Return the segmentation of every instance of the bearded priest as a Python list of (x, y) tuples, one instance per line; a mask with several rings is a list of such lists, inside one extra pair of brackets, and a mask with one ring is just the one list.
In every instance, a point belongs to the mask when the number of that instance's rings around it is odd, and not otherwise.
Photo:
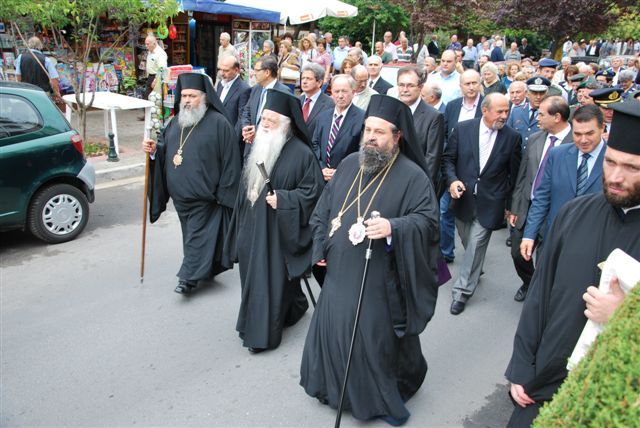
[(184, 257), (178, 275), (178, 285), (174, 291), (187, 296), (200, 280), (206, 280), (225, 270), (222, 264), (222, 250), (236, 197), (240, 174), (240, 155), (234, 130), (208, 76), (197, 73), (183, 73), (178, 78), (175, 93), (174, 116), (159, 136), (157, 144), (152, 139), (145, 139), (142, 144), (143, 148), (151, 157), (149, 178), (150, 220), (153, 224), (166, 209), (167, 203), (171, 197), (181, 224)]
[[(294, 325), (308, 309), (308, 302), (301, 288), (300, 279), (311, 267), (312, 234), (309, 219), (324, 186), (324, 181), (319, 165), (311, 148), (311, 143), (298, 99), (293, 95), (269, 88), (254, 142), (245, 166), (232, 220), (232, 228), (225, 249), (230, 260), (239, 262), (241, 285), (241, 303), (236, 328), (245, 346), (252, 354), (275, 348), (281, 343), (283, 327)], [(256, 163), (263, 163), (275, 193), (271, 193)]]
[[(368, 108), (359, 151), (344, 159), (325, 188), (311, 219), (314, 235), (313, 262), (326, 266), (327, 272), (322, 291), (308, 331), (301, 366), (301, 384), (309, 395), (334, 408), (338, 407), (364, 268), (367, 242), (373, 239), (371, 256), (345, 397), (345, 406), (356, 419), (365, 420), (378, 417), (393, 425), (402, 425), (411, 416), (406, 403), (421, 386), (427, 371), (427, 363), (422, 353), (419, 336), (434, 313), (437, 295), (437, 261), (440, 256), (438, 220), (439, 208), (422, 150), (416, 137), (410, 108), (398, 100), (384, 95), (373, 95)], [(370, 218), (373, 211), (381, 213), (379, 218)]]

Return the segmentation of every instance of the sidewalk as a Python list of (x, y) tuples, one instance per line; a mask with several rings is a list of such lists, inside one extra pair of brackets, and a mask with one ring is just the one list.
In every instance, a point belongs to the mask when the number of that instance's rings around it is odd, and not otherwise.
[[(96, 169), (96, 184), (102, 184), (106, 182), (140, 176), (144, 176), (145, 160), (145, 155), (141, 148), (144, 131), (144, 121), (137, 121), (138, 116), (144, 115), (142, 110), (126, 110), (116, 112), (116, 117), (119, 140), (119, 162), (108, 162), (106, 155), (86, 158)], [(87, 140), (94, 142), (103, 142), (108, 145), (108, 139), (104, 134), (104, 113), (100, 110), (87, 112)], [(77, 115), (72, 114), (71, 126), (78, 130)]]

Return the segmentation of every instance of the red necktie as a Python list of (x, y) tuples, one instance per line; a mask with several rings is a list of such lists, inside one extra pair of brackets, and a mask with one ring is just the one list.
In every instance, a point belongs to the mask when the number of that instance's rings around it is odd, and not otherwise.
[(308, 120), (309, 115), (310, 111), (311, 98), (307, 97), (305, 100), (302, 110), (303, 114), (304, 121), (307, 122)]

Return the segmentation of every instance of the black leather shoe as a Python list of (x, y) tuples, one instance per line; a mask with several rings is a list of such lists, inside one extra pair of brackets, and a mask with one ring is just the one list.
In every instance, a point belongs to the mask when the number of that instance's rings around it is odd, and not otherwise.
[(454, 262), (454, 257), (443, 256), (446, 263), (449, 264)]
[(179, 294), (186, 295), (184, 296), (190, 295), (194, 287), (195, 289), (195, 284), (189, 282), (185, 280), (179, 280), (179, 282), (177, 286), (174, 291)]
[(262, 352), (266, 350), (266, 348), (260, 348), (248, 347), (248, 351), (253, 354), (257, 354)]
[(463, 312), (465, 308), (466, 303), (458, 300), (454, 300), (451, 305), (450, 312), (453, 315), (457, 315)]
[(518, 302), (521, 302), (525, 300), (528, 290), (528, 286), (527, 286), (523, 284), (517, 291), (515, 295), (514, 296), (514, 300)]
[(512, 246), (512, 242), (511, 237), (508, 237), (506, 240), (506, 245), (507, 247), (511, 247)]

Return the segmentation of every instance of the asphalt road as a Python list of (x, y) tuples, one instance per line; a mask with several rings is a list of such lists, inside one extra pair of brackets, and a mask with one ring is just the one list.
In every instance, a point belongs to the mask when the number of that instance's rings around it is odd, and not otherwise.
[[(181, 257), (179, 222), (173, 210), (164, 214), (159, 222), (149, 227), (145, 281), (141, 285), (139, 277), (142, 186), (139, 182), (98, 191), (87, 230), (75, 241), (50, 247), (21, 232), (0, 233), (0, 426), (332, 426), (336, 412), (307, 396), (298, 384), (301, 353), (312, 310), (295, 326), (288, 328), (278, 349), (253, 356), (242, 346), (234, 328), (241, 295), (237, 270), (225, 272), (188, 299), (173, 293)], [(420, 338), (430, 368), (421, 390), (407, 403), (412, 415), (406, 426), (425, 427), (504, 427), (512, 409), (503, 374), (510, 355), (513, 336), (522, 305), (512, 299), (519, 285), (505, 244), (506, 231), (501, 230), (492, 237), (480, 286), (464, 313), (456, 317), (449, 314), (451, 281), (441, 288), (436, 314)], [(361, 423), (345, 413), (342, 426), (388, 426), (380, 421)], [(450, 265), (455, 279), (458, 262)], [(312, 283), (316, 297), (320, 289)]]

